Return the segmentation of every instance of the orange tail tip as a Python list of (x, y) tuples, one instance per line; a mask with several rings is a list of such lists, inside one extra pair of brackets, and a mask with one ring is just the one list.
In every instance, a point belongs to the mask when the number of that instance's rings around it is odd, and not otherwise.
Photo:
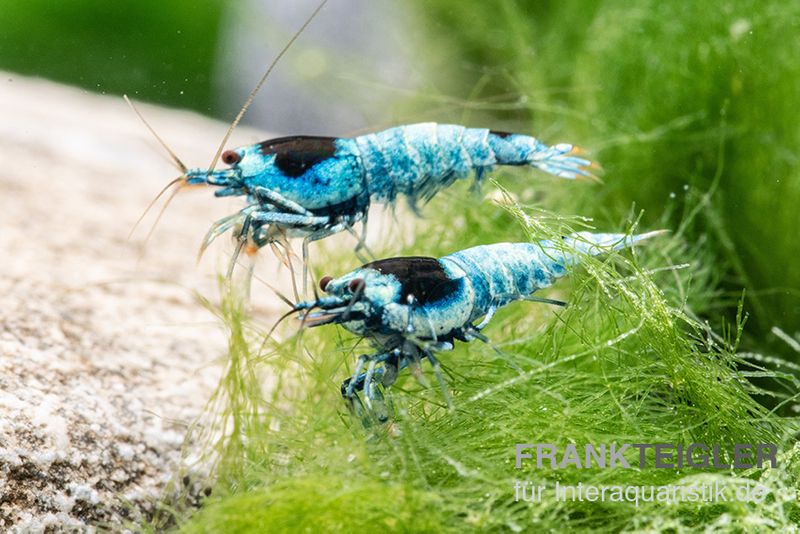
[[(589, 180), (598, 183), (604, 183), (601, 177), (604, 173), (604, 169), (596, 161), (587, 160), (588, 164), (581, 166), (581, 170), (585, 171), (587, 174), (578, 176), (577, 180)], [(585, 158), (587, 151), (583, 148), (579, 146), (573, 146), (571, 150), (565, 155), (568, 156)]]
[(582, 181), (585, 180), (590, 181), (601, 184), (605, 183), (601, 176), (604, 174), (604, 169), (600, 165), (595, 162), (590, 162), (588, 165), (581, 167), (587, 174), (578, 176), (577, 179)]

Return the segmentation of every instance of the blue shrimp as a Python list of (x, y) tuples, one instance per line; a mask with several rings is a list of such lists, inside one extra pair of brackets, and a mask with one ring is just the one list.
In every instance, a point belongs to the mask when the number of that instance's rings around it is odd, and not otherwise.
[[(292, 237), (303, 237), (304, 259), (307, 255), (308, 243), (345, 230), (355, 234), (354, 225), (360, 221), (366, 229), (367, 210), (372, 202), (394, 205), (399, 196), (405, 196), (414, 211), (418, 213), (418, 203), (428, 201), (438, 192), (474, 172), (477, 185), (496, 165), (530, 166), (564, 179), (593, 178), (594, 163), (578, 155), (580, 150), (570, 144), (547, 145), (533, 137), (478, 128), (432, 123), (423, 123), (395, 127), (376, 133), (350, 138), (300, 136), (279, 138), (223, 152), (222, 159), (230, 168), (219, 170), (193, 169), (186, 172), (186, 185), (206, 184), (219, 187), (215, 193), (217, 197), (245, 195), (249, 204), (238, 213), (220, 220), (212, 226), (204, 240), (201, 251), (219, 235), (237, 226), (240, 241), (250, 240), (257, 248)], [(363, 233), (356, 248), (356, 253), (364, 246)]]
[[(246, 244), (252, 252), (266, 245), (283, 245), (288, 253), (287, 237), (303, 237), (303, 263), (306, 270), (309, 243), (346, 230), (358, 238), (357, 253), (364, 247), (368, 208), (372, 202), (394, 205), (399, 196), (405, 196), (414, 212), (418, 212), (418, 201), (427, 202), (439, 191), (474, 171), (478, 186), (483, 177), (497, 165), (530, 166), (565, 179), (594, 178), (595, 164), (579, 155), (579, 149), (570, 144), (547, 145), (530, 136), (477, 128), (431, 123), (407, 125), (353, 138), (298, 136), (278, 138), (231, 150), (222, 150), (277, 63), (322, 9), (329, 0), (322, 0), (273, 60), (231, 124), (208, 168), (188, 169), (130, 102), (136, 113), (163, 147), (182, 174), (163, 188), (133, 227), (132, 233), (160, 196), (176, 185), (162, 209), (161, 214), (178, 191), (188, 186), (209, 185), (219, 187), (215, 196), (246, 196), (248, 204), (243, 209), (214, 223), (207, 233), (200, 248), (200, 255), (216, 237), (233, 228), (239, 243), (230, 263), (229, 276), (239, 253)], [(215, 170), (220, 157), (230, 168)], [(363, 234), (358, 236), (353, 226), (361, 221)]]
[(376, 350), (374, 354), (360, 356), (352, 377), (342, 384), (341, 392), (351, 409), (359, 412), (362, 406), (358, 393), (363, 390), (367, 408), (377, 405), (375, 412), (379, 419), (386, 420), (380, 387), (390, 387), (402, 368), (409, 367), (420, 380), (419, 363), (424, 358), (430, 362), (450, 407), (452, 403), (434, 352), (452, 350), (455, 341), (487, 340), (481, 331), (491, 320), (498, 308), (517, 300), (528, 300), (562, 305), (566, 303), (532, 296), (536, 291), (548, 287), (561, 277), (585, 255), (595, 255), (624, 248), (663, 232), (657, 231), (637, 235), (579, 232), (563, 237), (561, 241), (546, 240), (535, 243), (503, 243), (473, 247), (438, 259), (427, 257), (400, 257), (374, 261), (338, 278), (323, 277), (319, 287), (329, 295), (314, 300), (299, 302), (292, 311), (301, 313), (304, 324), (313, 327), (331, 323), (340, 324), (348, 330), (369, 340)]

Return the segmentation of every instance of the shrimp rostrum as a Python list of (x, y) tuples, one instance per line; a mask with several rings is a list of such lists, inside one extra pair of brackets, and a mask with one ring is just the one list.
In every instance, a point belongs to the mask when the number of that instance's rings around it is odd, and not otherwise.
[[(352, 410), (362, 413), (365, 404), (369, 414), (383, 421), (388, 417), (381, 390), (394, 383), (400, 371), (408, 366), (417, 378), (423, 380), (419, 365), (422, 360), (429, 361), (441, 386), (448, 404), (453, 406), (434, 352), (452, 350), (455, 341), (487, 340), (481, 332), (499, 308), (517, 300), (530, 300), (554, 304), (565, 304), (556, 301), (534, 297), (536, 291), (551, 286), (584, 256), (622, 249), (661, 232), (652, 232), (635, 235), (577, 232), (556, 241), (545, 240), (534, 243), (503, 243), (473, 247), (438, 259), (427, 257), (399, 257), (374, 261), (338, 278), (325, 277), (320, 280), (320, 287), (327, 295), (311, 301), (300, 302), (293, 309), (301, 313), (304, 324), (313, 327), (333, 323), (368, 339), (375, 348), (375, 353), (360, 356), (352, 376), (342, 384), (341, 391)], [(363, 405), (359, 393), (365, 397)]]
[[(395, 127), (376, 133), (350, 138), (300, 136), (279, 138), (223, 152), (222, 159), (230, 168), (216, 170), (194, 169), (188, 171), (185, 180), (186, 185), (208, 184), (219, 188), (214, 194), (219, 197), (242, 195), (247, 197), (248, 205), (239, 212), (215, 223), (204, 240), (203, 249), (220, 234), (237, 226), (240, 240), (248, 240), (257, 247), (292, 237), (305, 237), (304, 253), (309, 242), (343, 231), (354, 233), (354, 225), (359, 222), (366, 226), (367, 211), (372, 202), (393, 205), (400, 196), (405, 196), (413, 210), (455, 181), (474, 173), (478, 182), (497, 165), (530, 166), (565, 179), (593, 177), (594, 164), (580, 156), (577, 148), (570, 144), (547, 145), (530, 136), (446, 124), (423, 123)], [(356, 249), (363, 247), (363, 234)]]

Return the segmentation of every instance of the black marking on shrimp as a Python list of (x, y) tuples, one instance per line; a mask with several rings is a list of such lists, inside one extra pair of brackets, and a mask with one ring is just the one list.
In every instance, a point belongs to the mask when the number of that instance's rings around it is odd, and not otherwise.
[(391, 274), (401, 283), (401, 302), (406, 303), (409, 296), (413, 296), (416, 303), (421, 305), (441, 300), (451, 295), (459, 290), (464, 282), (460, 279), (451, 279), (446, 273), (442, 265), (437, 259), (428, 257), (399, 257), (380, 260), (366, 264), (363, 268), (372, 268), (383, 274)]
[(315, 209), (310, 210), (315, 216), (327, 216), (334, 220), (339, 217), (352, 216), (355, 214), (361, 214), (366, 212), (369, 202), (369, 198), (365, 196), (361, 198), (353, 197), (340, 203)]
[(301, 136), (292, 136), (268, 140), (259, 144), (261, 153), (265, 155), (276, 155), (274, 164), (284, 175), (294, 178), (302, 176), (309, 169), (315, 165), (333, 156), (336, 151), (335, 138), (329, 137)]
[(494, 130), (490, 130), (490, 132), (489, 133), (504, 139), (515, 134), (513, 133), (502, 131)]

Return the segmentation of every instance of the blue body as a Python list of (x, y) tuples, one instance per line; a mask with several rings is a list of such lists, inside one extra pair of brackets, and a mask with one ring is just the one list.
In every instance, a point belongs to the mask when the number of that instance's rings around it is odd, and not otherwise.
[(392, 128), (381, 132), (338, 141), (341, 152), (356, 154), (361, 160), (366, 186), (373, 201), (387, 203), (394, 202), (398, 195), (403, 195), (414, 201), (418, 199), (427, 200), (457, 179), (464, 178), (474, 171), (479, 179), (498, 165), (532, 165), (557, 176), (572, 179), (590, 174), (583, 168), (590, 165), (589, 161), (569, 155), (573, 150), (573, 145), (558, 145), (552, 148), (529, 136), (496, 132), (486, 129), (431, 123), (423, 123)]
[[(426, 358), (431, 361), (440, 383), (444, 383), (433, 351), (453, 349), (454, 340), (486, 339), (480, 332), (499, 308), (516, 300), (531, 299), (534, 293), (553, 284), (585, 255), (593, 255), (630, 246), (659, 232), (634, 235), (578, 232), (554, 242), (546, 240), (535, 243), (502, 243), (474, 247), (439, 258), (417, 257), (390, 258), (369, 263), (339, 278), (323, 277), (321, 287), (328, 295), (316, 300), (297, 303), (294, 310), (304, 312), (303, 322), (311, 327), (335, 322), (354, 333), (368, 338), (378, 351), (373, 355), (362, 355), (353, 377), (342, 385), (342, 393), (353, 409), (361, 409), (357, 392), (364, 389), (368, 405), (383, 399), (377, 384), (392, 385), (400, 369)], [(360, 371), (368, 361), (370, 366), (364, 374)]]
[[(530, 136), (452, 125), (423, 123), (397, 127), (353, 138), (290, 137), (271, 140), (225, 152), (223, 158), (231, 168), (214, 171), (197, 169), (187, 172), (187, 184), (205, 183), (220, 187), (216, 196), (246, 195), (250, 205), (241, 212), (241, 218), (252, 221), (255, 240), (260, 246), (273, 239), (276, 231), (260, 231), (264, 226), (275, 226), (288, 235), (303, 235), (316, 239), (350, 228), (357, 222), (363, 220), (371, 202), (391, 204), (404, 195), (415, 209), (418, 201), (427, 201), (442, 189), (473, 172), (479, 180), (497, 165), (532, 166), (559, 177), (569, 179), (591, 176), (591, 162), (575, 155), (577, 150), (570, 144), (548, 146)], [(229, 217), (216, 225), (209, 234), (212, 239), (232, 226)]]
[[(611, 250), (618, 250), (653, 235), (597, 234), (583, 232), (564, 237), (560, 242), (541, 241), (536, 243), (503, 243), (473, 247), (438, 259), (415, 257), (378, 260), (327, 283), (324, 290), (332, 295), (317, 302), (300, 303), (299, 307), (307, 309), (319, 306), (327, 311), (317, 313), (330, 315), (330, 310), (350, 305), (350, 317), (338, 317), (336, 321), (352, 332), (372, 338), (381, 350), (391, 349), (408, 339), (425, 342), (451, 341), (468, 337), (477, 320), (516, 300), (524, 299), (539, 290), (550, 286), (585, 254), (594, 255)], [(361, 295), (352, 303), (354, 295), (349, 288), (354, 280), (363, 280), (364, 286)]]

